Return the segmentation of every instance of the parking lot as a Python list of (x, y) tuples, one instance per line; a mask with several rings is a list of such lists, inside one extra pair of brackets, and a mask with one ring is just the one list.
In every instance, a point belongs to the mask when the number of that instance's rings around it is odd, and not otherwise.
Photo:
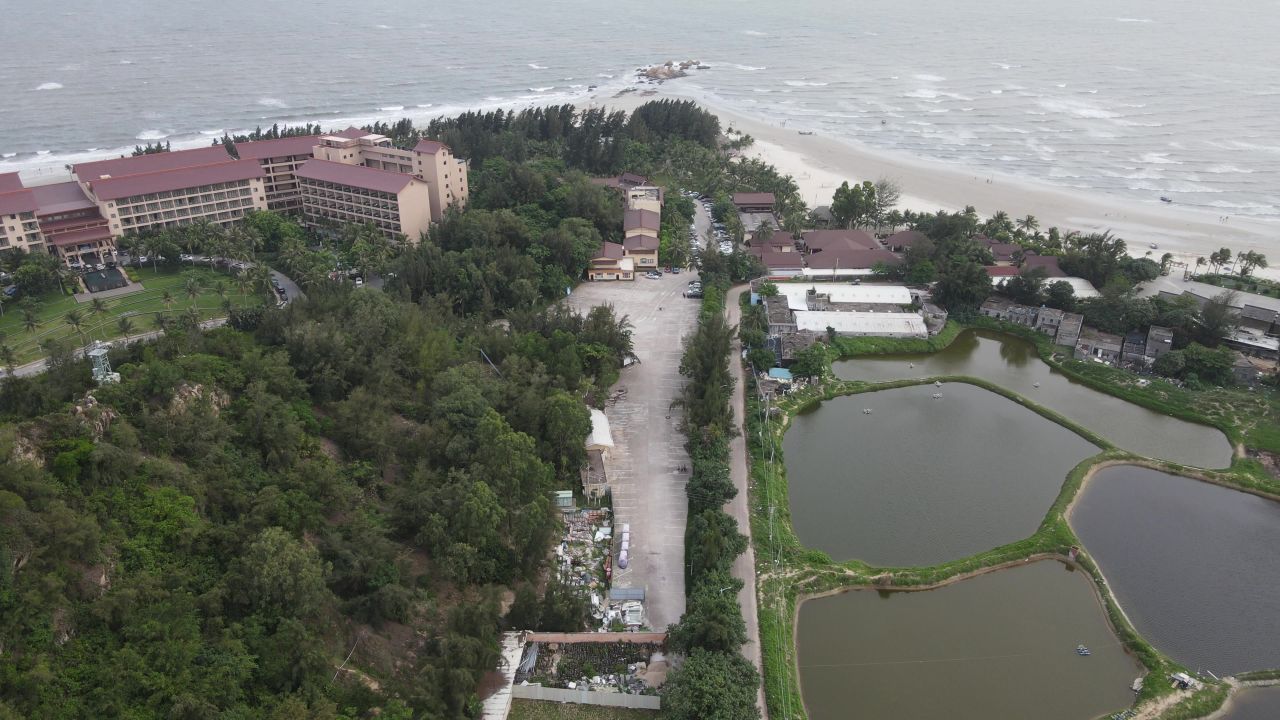
[(639, 278), (634, 281), (582, 283), (568, 300), (581, 313), (598, 304), (612, 304), (618, 316), (628, 316), (633, 326), (634, 352), (641, 363), (625, 368), (605, 410), (615, 445), (605, 465), (614, 503), (615, 524), (630, 524), (630, 563), (627, 569), (614, 568), (613, 586), (646, 588), (646, 624), (657, 632), (678, 621), (685, 608), (684, 563), (684, 538), (687, 510), (685, 491), (688, 460), (679, 426), (680, 410), (671, 406), (680, 394), (684, 380), (679, 373), (683, 337), (694, 328), (700, 302), (681, 296), (688, 283), (697, 273), (687, 272), (655, 279)]

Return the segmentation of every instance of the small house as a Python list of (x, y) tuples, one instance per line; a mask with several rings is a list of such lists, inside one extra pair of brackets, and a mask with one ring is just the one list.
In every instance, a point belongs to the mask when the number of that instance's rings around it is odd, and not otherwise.
[(1083, 315), (1076, 313), (1064, 313), (1055, 338), (1055, 344), (1074, 348), (1079, 338), (1083, 325)]
[(1160, 326), (1153, 325), (1149, 327), (1146, 340), (1146, 354), (1153, 362), (1162, 355), (1172, 350), (1173, 334), (1172, 329)]
[(1118, 335), (1103, 332), (1091, 327), (1086, 326), (1081, 331), (1075, 346), (1075, 358), (1082, 360), (1094, 360), (1114, 365), (1119, 362), (1123, 348), (1124, 338)]

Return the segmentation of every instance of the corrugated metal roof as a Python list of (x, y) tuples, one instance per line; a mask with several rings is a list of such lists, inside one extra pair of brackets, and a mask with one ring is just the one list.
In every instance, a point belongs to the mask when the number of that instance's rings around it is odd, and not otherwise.
[(871, 284), (853, 285), (846, 283), (782, 283), (777, 285), (780, 294), (787, 297), (789, 307), (795, 309), (807, 309), (808, 290), (813, 289), (817, 294), (829, 296), (833, 303), (848, 303), (909, 305), (912, 301), (910, 291), (904, 286)]
[(798, 330), (820, 332), (824, 332), (829, 327), (842, 334), (894, 337), (928, 337), (927, 328), (922, 317), (914, 313), (884, 313), (862, 312), (818, 311), (799, 310), (794, 312)]
[(591, 407), (589, 412), (592, 426), (591, 431), (585, 444), (589, 447), (597, 446), (604, 447), (614, 447), (614, 442), (612, 438), (608, 419), (602, 411)]
[(623, 588), (615, 587), (610, 589), (609, 597), (611, 601), (644, 601), (645, 597), (645, 588)]

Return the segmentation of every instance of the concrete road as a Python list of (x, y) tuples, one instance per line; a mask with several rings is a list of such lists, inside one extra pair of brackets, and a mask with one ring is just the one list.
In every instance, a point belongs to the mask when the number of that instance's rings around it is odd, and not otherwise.
[[(725, 509), (738, 523), (739, 530), (750, 538), (748, 457), (745, 439), (745, 380), (741, 360), (741, 344), (735, 333), (730, 364), (735, 389), (731, 404), (739, 434), (730, 442), (730, 462), (731, 478), (738, 492)], [(759, 635), (758, 612), (754, 548), (749, 541), (746, 553), (737, 558), (733, 567), (733, 576), (745, 582), (739, 598), (747, 629), (747, 642), (742, 649), (744, 656), (763, 674)], [(748, 285), (731, 288), (726, 301), (726, 315), (729, 324), (736, 327), (741, 319), (739, 300), (742, 293), (748, 290)], [(757, 703), (763, 718), (768, 716), (762, 682), (758, 689)]]
[(615, 529), (622, 523), (630, 524), (630, 565), (626, 570), (615, 568), (613, 582), (616, 587), (645, 587), (647, 623), (654, 631), (662, 631), (680, 618), (685, 608), (684, 537), (687, 514), (686, 483), (688, 474), (678, 468), (690, 465), (679, 426), (680, 410), (672, 407), (685, 382), (679, 371), (683, 337), (694, 329), (700, 302), (680, 295), (695, 274), (687, 272), (654, 280), (641, 276), (633, 281), (582, 283), (568, 299), (570, 305), (583, 314), (595, 305), (612, 304), (618, 316), (628, 316), (633, 327), (634, 352), (641, 362), (624, 369), (614, 393), (624, 388), (627, 392), (605, 408), (615, 445), (606, 463), (615, 511)]

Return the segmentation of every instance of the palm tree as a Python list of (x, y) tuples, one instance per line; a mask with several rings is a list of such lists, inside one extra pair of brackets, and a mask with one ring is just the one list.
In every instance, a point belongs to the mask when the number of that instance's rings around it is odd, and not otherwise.
[(1031, 236), (1038, 230), (1039, 226), (1038, 219), (1033, 215), (1029, 214), (1024, 218), (1017, 220), (1017, 227), (1027, 236)]
[(167, 310), (171, 310), (172, 305), (174, 302), (174, 298), (172, 294), (169, 290), (165, 290), (162, 294), (162, 298), (161, 299)]
[(83, 333), (84, 316), (78, 308), (74, 308), (65, 315), (64, 319), (67, 325), (71, 326), (81, 337), (82, 341), (86, 340)]
[(184, 287), (184, 291), (188, 299), (192, 301), (194, 307), (198, 308), (198, 299), (202, 290), (201, 284), (198, 278), (194, 277), (188, 277), (185, 282)]
[(16, 353), (9, 345), (4, 344), (0, 346), (0, 359), (4, 362), (7, 372), (10, 377), (14, 376), (16, 364)]
[(192, 306), (187, 308), (183, 314), (182, 321), (184, 326), (191, 330), (198, 330), (200, 325), (200, 315), (199, 311), (196, 307)]
[(901, 226), (905, 220), (903, 212), (896, 209), (890, 211), (885, 215), (885, 220), (889, 226), (891, 233), (896, 232), (897, 227)]
[(31, 308), (23, 308), (23, 327), (29, 332), (34, 332), (41, 325), (35, 310)]
[(133, 323), (129, 317), (125, 316), (121, 316), (117, 322), (117, 328), (124, 337), (124, 341), (127, 343), (134, 328)]
[(214, 292), (222, 299), (225, 300), (227, 296), (228, 290), (225, 280), (219, 279), (214, 283), (213, 288)]
[(250, 276), (247, 270), (241, 270), (236, 276), (235, 281), (238, 289), (241, 293), (242, 297), (242, 301), (247, 299), (247, 294), (249, 290), (253, 285), (253, 281)]
[(166, 334), (171, 325), (171, 318), (167, 313), (161, 312), (156, 312), (152, 322), (153, 327), (161, 332)]
[(1207, 263), (1206, 258), (1202, 256), (1198, 256), (1196, 260), (1196, 264), (1197, 272), (1198, 275), (1198, 269), (1203, 266)]
[(233, 301), (229, 298), (224, 297), (221, 302), (221, 306), (224, 312), (230, 315), (230, 314), (234, 307)]

